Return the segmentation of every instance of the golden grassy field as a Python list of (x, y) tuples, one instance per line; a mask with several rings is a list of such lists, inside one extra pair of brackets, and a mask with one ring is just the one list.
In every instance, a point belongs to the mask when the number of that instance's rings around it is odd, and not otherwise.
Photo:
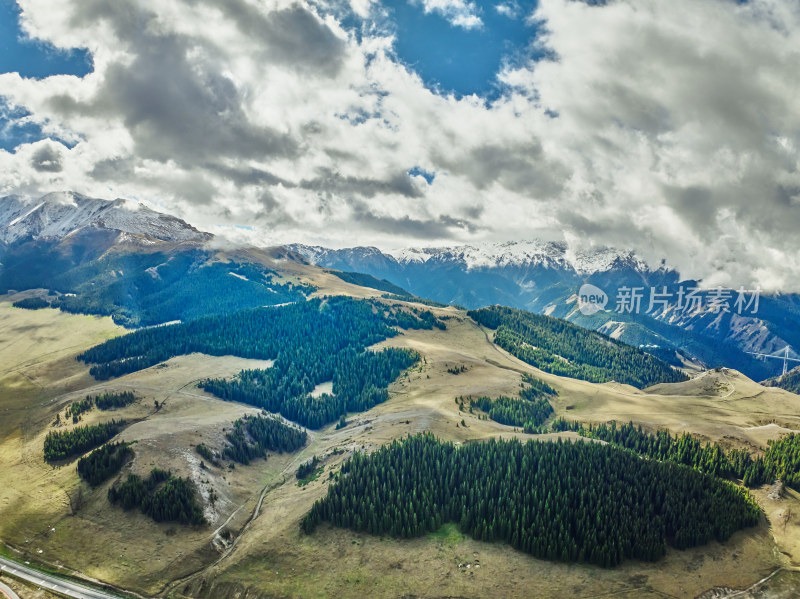
[[(393, 439), (425, 430), (456, 442), (493, 436), (531, 438), (508, 427), (459, 410), (456, 396), (515, 394), (524, 371), (540, 377), (560, 392), (553, 403), (558, 415), (582, 421), (632, 420), (652, 429), (668, 426), (673, 432), (687, 431), (734, 446), (762, 447), (766, 440), (800, 428), (800, 396), (761, 386), (733, 371), (706, 373), (687, 383), (660, 386), (644, 391), (612, 383), (600, 385), (543, 374), (491, 344), (490, 334), (454, 308), (433, 310), (448, 318), (446, 331), (409, 331), (379, 345), (414, 348), (423, 359), (390, 387), (390, 400), (364, 413), (351, 415), (346, 429), (313, 431), (308, 446), (296, 454), (272, 457), (246, 467), (201, 469), (194, 446), (201, 441), (214, 448), (222, 447), (225, 426), (254, 408), (220, 401), (195, 388), (198, 380), (210, 376), (233, 376), (240, 368), (266, 365), (233, 357), (182, 356), (155, 367), (100, 384), (73, 357), (83, 349), (122, 331), (107, 319), (62, 314), (54, 310), (25, 311), (0, 301), (0, 344), (3, 368), (0, 384), (0, 538), (34, 557), (140, 593), (187, 597), (460, 597), (674, 597), (697, 596), (713, 588), (744, 589), (782, 567), (787, 568), (764, 584), (800, 593), (800, 581), (792, 569), (800, 566), (800, 496), (788, 491), (780, 500), (768, 499), (768, 489), (754, 491), (767, 516), (760, 526), (736, 534), (729, 542), (669, 554), (656, 564), (629, 562), (613, 570), (540, 561), (500, 543), (481, 543), (462, 536), (452, 525), (426, 538), (405, 541), (380, 538), (324, 527), (311, 536), (302, 536), (297, 523), (313, 502), (326, 492), (328, 477), (354, 449), (373, 449)], [(124, 470), (145, 473), (155, 465), (192, 478), (206, 499), (212, 489), (221, 498), (206, 510), (211, 526), (194, 529), (155, 523), (137, 513), (125, 513), (106, 502), (107, 484), (87, 492), (87, 503), (77, 516), (71, 517), (66, 493), (80, 485), (73, 464), (55, 469), (42, 462), (42, 442), (57, 412), (74, 399), (109, 389), (131, 389), (142, 399), (117, 413), (89, 412), (81, 424), (121, 417), (136, 421), (120, 437), (135, 442), (136, 460)], [(325, 470), (320, 478), (300, 488), (293, 476), (298, 465), (315, 454), (323, 458)], [(574, 433), (537, 436), (538, 440), (578, 437)], [(465, 365), (464, 373), (452, 375), (448, 367)], [(346, 292), (347, 284), (333, 282), (333, 290)], [(224, 530), (232, 532), (233, 545), (222, 539)], [(157, 412), (152, 402), (164, 403)]]

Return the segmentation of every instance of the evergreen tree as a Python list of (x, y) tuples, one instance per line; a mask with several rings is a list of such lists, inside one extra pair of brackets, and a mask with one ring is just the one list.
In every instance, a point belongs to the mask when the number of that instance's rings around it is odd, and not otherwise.
[(484, 541), (503, 540), (524, 551), (545, 559), (588, 562), (612, 568), (625, 559), (655, 560), (663, 556), (668, 543), (679, 549), (704, 544), (713, 539), (724, 542), (736, 530), (757, 524), (760, 509), (747, 492), (727, 482), (678, 464), (644, 460), (610, 445), (583, 442), (549, 443), (490, 440), (458, 447), (425, 434), (394, 442), (369, 455), (357, 453), (342, 466), (340, 478), (328, 488), (327, 496), (315, 503), (300, 524), (305, 533), (311, 533), (320, 521), (373, 534), (412, 538), (435, 530), (444, 522), (457, 522), (464, 533)]

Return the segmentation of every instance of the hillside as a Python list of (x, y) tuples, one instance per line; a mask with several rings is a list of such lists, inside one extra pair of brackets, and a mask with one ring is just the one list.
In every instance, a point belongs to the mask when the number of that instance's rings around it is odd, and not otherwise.
[[(562, 318), (602, 332), (631, 345), (647, 347), (649, 352), (672, 364), (694, 363), (706, 368), (732, 367), (759, 381), (775, 374), (778, 364), (754, 358), (748, 351), (766, 352), (800, 341), (794, 322), (800, 317), (797, 298), (790, 295), (761, 297), (757, 314), (739, 313), (733, 308), (717, 314), (707, 309), (685, 311), (675, 302), (679, 292), (698, 283), (680, 280), (679, 274), (663, 267), (654, 269), (631, 253), (608, 248), (573, 251), (564, 244), (535, 241), (438, 248), (413, 248), (386, 253), (376, 248), (329, 249), (295, 244), (286, 248), (222, 250), (208, 244), (212, 237), (176, 218), (125, 200), (106, 201), (69, 193), (54, 193), (26, 202), (15, 196), (0, 198), (0, 218), (6, 232), (0, 243), (0, 290), (50, 289), (53, 304), (75, 312), (110, 315), (125, 326), (145, 326), (249, 307), (294, 301), (314, 290), (271, 274), (269, 256), (285, 255), (289, 260), (341, 270), (335, 276), (350, 284), (400, 295), (417, 295), (447, 305), (462, 305), (473, 309), (497, 303)], [(575, 293), (587, 281), (606, 291), (612, 304), (624, 286), (644, 289), (643, 309), (637, 313), (621, 313), (612, 306), (588, 316), (579, 311)], [(647, 311), (647, 289), (665, 287), (671, 300), (655, 311)], [(213, 287), (221, 291), (207, 299), (201, 290)], [(708, 292), (699, 295), (706, 303)], [(231, 269), (220, 263), (232, 262)]]
[(671, 383), (687, 380), (686, 376), (659, 359), (641, 350), (601, 334), (549, 316), (544, 316), (500, 306), (469, 311), (468, 315), (482, 325), (495, 331), (493, 342), (518, 358), (546, 372), (594, 382), (616, 381), (640, 388), (660, 383)]
[[(679, 273), (663, 264), (651, 266), (629, 251), (614, 248), (574, 249), (563, 243), (525, 241), (383, 251), (373, 247), (334, 249), (296, 244), (289, 247), (314, 263), (326, 267), (366, 273), (404, 287), (411, 293), (447, 304), (458, 304), (473, 309), (498, 304), (564, 318), (586, 327), (606, 332), (631, 345), (645, 345), (661, 352), (663, 358), (683, 354), (700, 361), (708, 368), (732, 367), (759, 381), (777, 373), (778, 366), (755, 359), (748, 351), (771, 353), (789, 344), (800, 347), (800, 331), (795, 324), (800, 317), (800, 299), (794, 294), (761, 295), (758, 306), (736, 308), (737, 290), (726, 290), (729, 308), (726, 312), (709, 309), (710, 291), (699, 291), (700, 307), (688, 309), (682, 297), (703, 282), (682, 279)], [(605, 309), (587, 316), (578, 309), (577, 294), (584, 283), (589, 283), (604, 291), (610, 299)], [(641, 307), (634, 312), (618, 311), (616, 302), (625, 288), (641, 290)], [(666, 294), (653, 307), (649, 303), (651, 291)]]
[(793, 393), (800, 394), (800, 365), (788, 371), (785, 375), (774, 377), (761, 382), (762, 385), (772, 387), (778, 387), (784, 389)]

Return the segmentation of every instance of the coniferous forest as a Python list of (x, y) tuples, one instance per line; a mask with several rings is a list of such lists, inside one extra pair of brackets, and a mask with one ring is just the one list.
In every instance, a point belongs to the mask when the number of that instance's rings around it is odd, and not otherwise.
[(104, 445), (78, 460), (77, 469), (78, 475), (92, 486), (98, 486), (118, 473), (125, 463), (135, 455), (129, 444), (122, 442), (117, 442)]
[[(294, 362), (287, 365), (276, 363), (272, 368), (264, 370), (244, 370), (234, 380), (210, 379), (200, 384), (203, 389), (225, 400), (237, 401), (265, 409), (271, 412), (278, 412), (286, 418), (313, 429), (317, 429), (337, 420), (347, 412), (364, 411), (388, 399), (387, 387), (401, 372), (415, 363), (419, 359), (415, 353), (402, 349), (388, 348), (378, 352), (345, 349), (338, 354), (317, 354), (317, 362)], [(330, 380), (327, 372), (332, 372), (333, 394), (323, 394), (317, 398), (309, 395), (317, 384)]]
[[(67, 255), (46, 243), (26, 244), (4, 255), (3, 268), (0, 272), (0, 290), (47, 288), (57, 293), (50, 299), (50, 305), (66, 312), (111, 316), (117, 324), (128, 327), (149, 326), (177, 320), (185, 321), (205, 316), (261, 306), (303, 301), (314, 288), (304, 285), (277, 282), (275, 273), (259, 264), (215, 261), (213, 252), (200, 249), (189, 249), (177, 253), (161, 252), (106, 252), (95, 258), (87, 259), (92, 250), (77, 243), (72, 246), (74, 254)], [(41, 302), (25, 302), (21, 307), (35, 308), (44, 307)]]
[(435, 531), (444, 523), (457, 522), (463, 532), (483, 541), (503, 540), (517, 549), (544, 559), (585, 562), (612, 568), (625, 559), (658, 560), (669, 545), (682, 549), (716, 540), (723, 541), (739, 529), (757, 524), (760, 511), (744, 489), (679, 464), (646, 460), (612, 446), (588, 442), (546, 443), (490, 440), (457, 447), (426, 434), (394, 442), (369, 455), (358, 453), (342, 466), (342, 476), (329, 487), (327, 496), (315, 503), (300, 525), (309, 534), (321, 521), (373, 534), (409, 538)]
[(780, 478), (783, 482), (796, 490), (800, 491), (800, 433), (791, 433), (778, 440), (769, 440), (763, 459), (765, 470), (768, 474), (767, 478), (774, 477)]
[(32, 297), (30, 298), (26, 298), (13, 302), (12, 305), (14, 307), (31, 310), (36, 310), (50, 307), (52, 305), (48, 301), (40, 297)]
[(800, 490), (800, 435), (793, 433), (785, 436), (778, 441), (770, 440), (764, 455), (753, 458), (746, 449), (734, 449), (727, 452), (717, 443), (703, 444), (688, 433), (673, 437), (666, 429), (653, 434), (648, 433), (630, 423), (617, 426), (616, 422), (605, 424), (586, 424), (559, 419), (552, 423), (552, 429), (556, 431), (573, 430), (584, 436), (601, 440), (653, 459), (678, 463), (712, 475), (730, 479), (740, 479), (747, 487), (755, 487), (780, 479), (789, 486)]
[(525, 373), (518, 399), (504, 396), (493, 399), (485, 396), (470, 400), (470, 406), (478, 409), (486, 413), (490, 419), (509, 426), (522, 427), (524, 432), (530, 434), (543, 432), (543, 424), (554, 411), (547, 398), (553, 396), (558, 392), (544, 382)]
[(477, 310), (469, 310), (468, 315), (480, 324), (496, 331), (494, 337), (495, 343), (516, 357), (546, 372), (594, 382), (615, 381), (643, 388), (657, 383), (687, 381), (687, 376), (654, 356), (598, 332), (583, 328), (560, 319), (502, 306), (493, 306)]
[(79, 417), (84, 413), (92, 410), (95, 406), (99, 409), (105, 411), (126, 407), (136, 401), (136, 396), (129, 391), (106, 393), (94, 396), (87, 395), (83, 400), (72, 402), (67, 408), (65, 413), (67, 418), (72, 418), (73, 422), (77, 422)]
[(49, 462), (62, 460), (82, 454), (103, 444), (117, 434), (127, 423), (123, 420), (111, 420), (110, 422), (94, 425), (83, 426), (67, 431), (50, 431), (45, 438), (44, 445), (44, 459)]
[[(141, 330), (106, 342), (87, 351), (79, 358), (94, 365), (90, 371), (97, 378), (109, 378), (151, 366), (176, 355), (199, 352), (215, 355), (231, 354), (249, 358), (275, 359), (273, 367), (265, 370), (244, 370), (234, 380), (212, 379), (202, 382), (202, 388), (226, 400), (238, 401), (279, 413), (287, 418), (311, 428), (318, 428), (335, 421), (348, 411), (364, 411), (389, 397), (385, 387), (419, 359), (416, 354), (407, 350), (388, 348), (378, 352), (367, 351), (366, 347), (397, 334), (393, 326), (430, 328), (438, 321), (428, 310), (417, 314), (373, 302), (334, 297), (280, 307), (241, 311), (230, 315), (210, 317), (187, 323)], [(333, 381), (333, 393), (314, 398), (310, 394), (317, 384)]]
[(91, 410), (94, 406), (94, 401), (89, 395), (85, 399), (73, 402), (68, 406), (65, 413), (68, 418), (72, 418), (76, 422), (78, 417), (82, 414)]
[(146, 368), (175, 356), (198, 352), (216, 356), (234, 355), (246, 358), (275, 359), (277, 369), (288, 371), (294, 363), (306, 373), (315, 374), (314, 369), (328, 371), (326, 380), (332, 380), (332, 360), (327, 360), (325, 365), (316, 366), (314, 358), (328, 354), (336, 354), (346, 348), (361, 349), (395, 335), (391, 320), (393, 314), (373, 302), (353, 300), (344, 296), (311, 300), (284, 306), (243, 310), (230, 314), (202, 318), (185, 323), (143, 329), (109, 340), (82, 353), (78, 359), (93, 365), (90, 371), (94, 377), (103, 380)]
[(119, 503), (125, 511), (136, 507), (157, 522), (168, 522), (172, 521), (184, 524), (200, 525), (206, 522), (194, 485), (188, 478), (174, 477), (171, 472), (154, 468), (148, 477), (143, 479), (136, 474), (129, 474), (125, 482), (117, 483), (108, 490), (108, 499), (113, 504)]
[(122, 391), (124, 392), (106, 393), (95, 396), (94, 402), (98, 409), (105, 411), (123, 408), (131, 404), (136, 401), (136, 397), (131, 391)]
[(246, 465), (253, 459), (266, 457), (266, 451), (274, 451), (279, 453), (296, 451), (305, 445), (307, 438), (307, 433), (298, 427), (289, 425), (276, 416), (259, 416), (246, 416), (235, 421), (232, 431), (227, 433), (226, 438), (230, 444), (222, 452), (223, 457)]

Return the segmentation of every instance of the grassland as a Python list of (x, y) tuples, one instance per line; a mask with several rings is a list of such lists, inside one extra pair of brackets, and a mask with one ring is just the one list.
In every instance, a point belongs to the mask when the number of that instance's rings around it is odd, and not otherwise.
[[(667, 427), (674, 432), (688, 431), (731, 446), (757, 448), (788, 430), (800, 430), (800, 397), (778, 389), (766, 389), (733, 371), (711, 372), (679, 386), (664, 385), (642, 391), (616, 383), (596, 384), (543, 374), (491, 344), (486, 332), (454, 308), (434, 308), (436, 316), (447, 316), (447, 330), (410, 331), (379, 344), (418, 350), (423, 360), (390, 387), (390, 400), (364, 413), (350, 416), (346, 428), (327, 427), (311, 435), (308, 445), (298, 453), (257, 461), (247, 467), (201, 469), (194, 447), (201, 442), (218, 449), (232, 420), (255, 409), (214, 399), (195, 387), (196, 380), (210, 376), (228, 376), (257, 363), (232, 357), (184, 356), (158, 366), (98, 385), (73, 355), (119, 330), (106, 319), (65, 315), (52, 310), (24, 311), (0, 301), (0, 348), (10, 343), (25, 351), (7, 353), (4, 378), (0, 378), (0, 414), (15, 414), (14, 419), (0, 421), (0, 538), (45, 561), (150, 595), (166, 587), (165, 596), (221, 598), (269, 596), (294, 597), (395, 597), (399, 596), (528, 597), (639, 597), (696, 596), (715, 587), (743, 589), (785, 567), (770, 583), (796, 592), (800, 582), (792, 570), (800, 565), (800, 498), (793, 491), (771, 500), (768, 488), (754, 492), (768, 517), (757, 528), (736, 534), (729, 542), (670, 554), (657, 564), (626, 563), (614, 570), (545, 562), (520, 553), (503, 544), (481, 543), (464, 537), (451, 525), (425, 538), (399, 541), (324, 527), (312, 536), (302, 536), (297, 523), (313, 502), (326, 491), (330, 475), (354, 450), (374, 449), (394, 438), (429, 430), (444, 439), (463, 443), (493, 436), (530, 438), (511, 428), (459, 409), (455, 396), (515, 395), (524, 372), (538, 376), (560, 392), (553, 402), (557, 416), (583, 421), (632, 420), (651, 429)], [(106, 485), (89, 494), (86, 505), (76, 517), (70, 516), (66, 493), (79, 484), (73, 465), (54, 470), (41, 460), (41, 443), (57, 411), (88, 393), (132, 389), (142, 399), (113, 415), (137, 421), (120, 435), (123, 440), (135, 441), (136, 459), (126, 470), (143, 473), (156, 464), (193, 478), (207, 500), (213, 490), (220, 498), (206, 512), (213, 525), (201, 530), (156, 524), (137, 513), (126, 514), (106, 503)], [(311, 268), (300, 265), (283, 276), (321, 284), (320, 292), (350, 292)], [(322, 459), (322, 473), (301, 487), (293, 476), (298, 465), (316, 455)], [(108, 418), (96, 410), (85, 415), (83, 425)], [(539, 439), (576, 438), (574, 433), (542, 435)], [(467, 367), (458, 377), (446, 372), (455, 365)], [(275, 266), (281, 258), (272, 255), (264, 260)]]
[[(391, 400), (351, 419), (353, 423), (341, 431), (325, 429), (316, 436), (313, 452), (328, 456), (322, 476), (301, 489), (292, 484), (281, 485), (267, 495), (260, 516), (254, 520), (233, 551), (207, 571), (174, 587), (175, 596), (233, 597), (248, 590), (271, 596), (304, 597), (348, 596), (581, 597), (613, 596), (632, 597), (696, 596), (712, 588), (744, 589), (781, 567), (794, 568), (800, 565), (800, 553), (791, 539), (797, 520), (798, 498), (791, 493), (778, 500), (768, 499), (766, 490), (755, 493), (769, 517), (757, 529), (738, 533), (729, 542), (683, 552), (672, 551), (658, 564), (627, 563), (612, 571), (589, 567), (541, 562), (498, 544), (480, 543), (462, 536), (452, 525), (424, 539), (401, 541), (326, 528), (309, 537), (301, 535), (296, 524), (316, 498), (324, 494), (329, 475), (354, 448), (374, 449), (393, 438), (428, 430), (445, 439), (463, 442), (494, 436), (527, 438), (510, 428), (459, 410), (454, 396), (511, 394), (518, 390), (522, 372), (532, 373), (558, 389), (555, 414), (584, 421), (633, 420), (652, 428), (667, 426), (675, 430), (686, 430), (736, 446), (757, 447), (782, 432), (777, 426), (762, 426), (776, 414), (786, 426), (798, 426), (797, 413), (800, 397), (789, 394), (773, 394), (734, 372), (708, 374), (732, 385), (704, 394), (706, 379), (694, 387), (684, 384), (682, 395), (666, 397), (662, 388), (647, 392), (611, 383), (602, 386), (540, 373), (489, 343), (484, 331), (453, 309), (441, 309), (437, 314), (450, 316), (447, 331), (411, 331), (379, 345), (415, 348), (424, 360), (391, 387)], [(791, 572), (781, 575), (781, 583), (794, 592), (800, 589), (800, 579)], [(790, 512), (786, 534), (775, 534), (779, 515)], [(446, 371), (455, 364), (464, 364), (467, 370), (456, 378)], [(329, 455), (334, 448), (346, 449), (344, 456)]]

